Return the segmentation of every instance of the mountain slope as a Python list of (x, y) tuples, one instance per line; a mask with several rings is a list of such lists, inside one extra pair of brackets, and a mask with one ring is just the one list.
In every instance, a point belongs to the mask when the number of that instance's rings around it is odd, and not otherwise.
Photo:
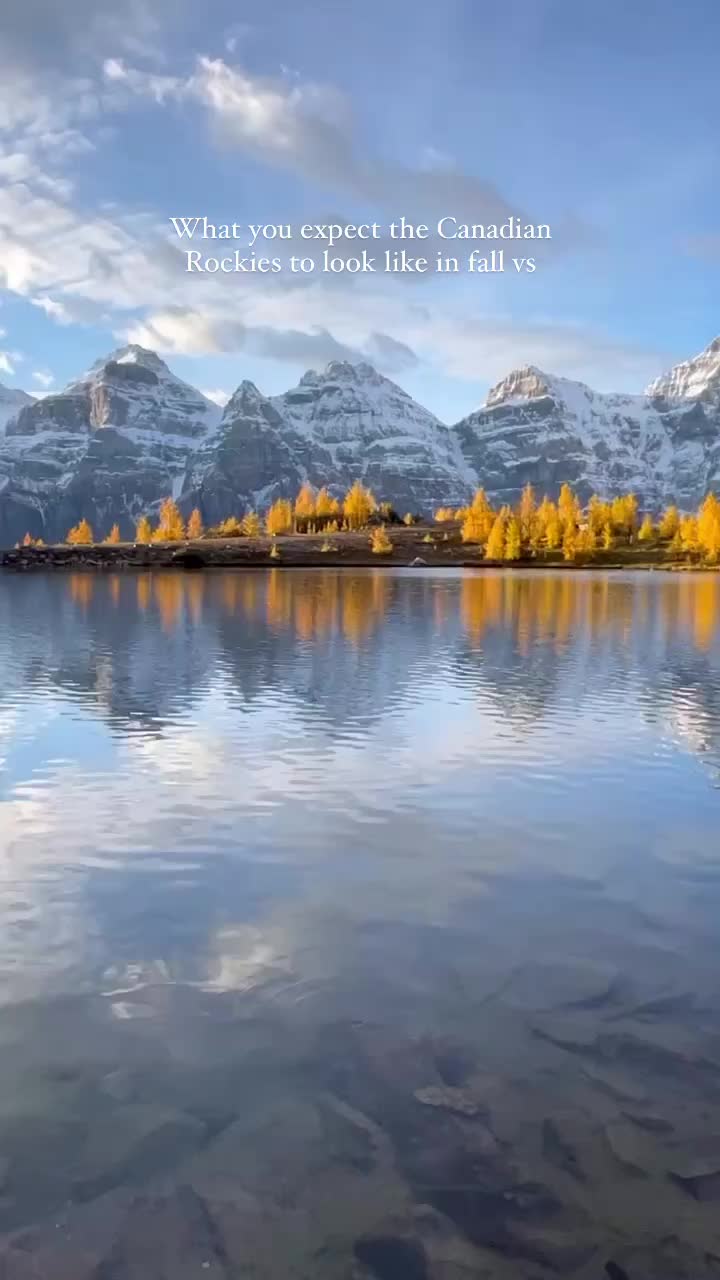
[(720, 484), (720, 340), (715, 340), (705, 351), (653, 382), (644, 395), (633, 396), (598, 393), (581, 383), (545, 374), (532, 365), (515, 371), (491, 390), (484, 406), (454, 426), (466, 462), (496, 501), (514, 502), (527, 482), (554, 496), (565, 479), (585, 498), (593, 492), (608, 495), (622, 491), (635, 491), (645, 506), (656, 506), (673, 499), (687, 507), (696, 506), (708, 490)]
[(11, 398), (5, 435), (0, 438), (0, 543), (8, 545), (28, 531), (56, 541), (83, 515), (102, 536), (116, 519), (128, 537), (140, 512), (152, 514), (169, 492), (188, 510), (198, 504), (207, 524), (249, 507), (264, 508), (277, 496), (293, 496), (304, 481), (328, 486), (339, 496), (358, 478), (401, 511), (429, 513), (438, 505), (463, 503), (477, 484), (484, 484), (494, 502), (515, 501), (527, 481), (554, 497), (566, 479), (584, 496), (634, 490), (644, 506), (655, 508), (673, 499), (690, 509), (712, 488), (720, 489), (720, 338), (702, 353), (680, 364), (638, 396), (605, 394), (530, 366), (513, 371), (491, 390), (484, 405), (450, 429), (369, 364), (330, 363), (324, 372), (310, 371), (285, 394), (266, 398), (252, 382), (243, 381), (223, 411), (174, 374), (155, 353), (133, 345), (114, 351), (59, 393), (35, 401), (21, 392), (0, 392), (0, 408)]
[(0, 436), (3, 434), (9, 421), (15, 417), (21, 408), (34, 403), (34, 398), (21, 389), (9, 388), (0, 382)]
[(153, 507), (169, 492), (180, 492), (189, 456), (216, 425), (220, 410), (197, 391), (172, 374), (156, 354), (134, 345), (113, 352), (62, 391), (22, 408), (16, 418), (9, 423), (0, 456), (0, 539), (5, 542), (16, 539), (26, 530), (57, 540), (82, 516), (86, 516), (100, 535), (117, 519), (125, 536), (131, 533), (136, 515)]
[(298, 385), (273, 401), (301, 442), (298, 450), (302, 467), (312, 483), (343, 489), (358, 478), (400, 510), (427, 511), (442, 502), (464, 501), (469, 479), (455, 435), (403, 390), (366, 363), (352, 364), (336, 361), (328, 365), (324, 373), (307, 372)]

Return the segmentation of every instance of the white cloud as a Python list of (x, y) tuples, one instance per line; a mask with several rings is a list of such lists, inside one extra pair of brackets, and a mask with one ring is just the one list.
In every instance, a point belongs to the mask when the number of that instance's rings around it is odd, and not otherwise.
[(11, 376), (15, 373), (14, 365), (12, 360), (11, 353), (1, 350), (0, 351), (0, 371), (1, 371)]
[(222, 389), (214, 388), (212, 389), (201, 389), (201, 393), (208, 399), (220, 407), (224, 407), (230, 399), (232, 393)]
[(47, 389), (51, 387), (55, 381), (55, 376), (47, 370), (35, 370), (32, 374), (33, 380), (39, 384), (42, 388)]

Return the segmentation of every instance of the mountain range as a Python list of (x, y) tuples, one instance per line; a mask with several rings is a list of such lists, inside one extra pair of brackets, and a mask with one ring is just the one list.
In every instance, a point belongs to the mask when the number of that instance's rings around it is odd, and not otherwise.
[(0, 544), (11, 544), (26, 533), (57, 541), (84, 515), (101, 535), (116, 520), (127, 537), (140, 513), (154, 514), (163, 497), (172, 494), (185, 512), (198, 505), (207, 525), (250, 507), (262, 509), (278, 496), (293, 496), (305, 480), (341, 494), (358, 478), (401, 511), (430, 513), (437, 505), (460, 505), (481, 484), (495, 503), (515, 501), (527, 482), (555, 497), (563, 480), (571, 482), (581, 496), (635, 491), (644, 507), (654, 509), (671, 500), (688, 509), (697, 505), (709, 489), (720, 488), (720, 341), (718, 337), (699, 356), (677, 365), (638, 395), (598, 393), (585, 385), (527, 366), (513, 371), (491, 390), (483, 407), (449, 427), (367, 363), (331, 362), (323, 372), (308, 371), (294, 389), (268, 398), (250, 381), (242, 382), (223, 410), (173, 373), (157, 354), (134, 344), (113, 351), (61, 392), (36, 399), (24, 392), (0, 387)]

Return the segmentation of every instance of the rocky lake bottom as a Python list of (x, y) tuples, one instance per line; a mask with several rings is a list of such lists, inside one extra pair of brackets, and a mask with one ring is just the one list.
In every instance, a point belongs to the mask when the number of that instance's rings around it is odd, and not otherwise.
[(715, 575), (374, 571), (25, 575), (0, 579), (0, 1278), (4, 1280), (286, 1280), (709, 1280), (720, 1275), (720, 981), (716, 954), (720, 900), (720, 579)]

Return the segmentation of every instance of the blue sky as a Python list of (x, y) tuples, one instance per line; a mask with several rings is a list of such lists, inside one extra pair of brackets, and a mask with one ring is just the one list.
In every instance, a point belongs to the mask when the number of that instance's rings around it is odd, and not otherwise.
[[(268, 0), (265, 5), (136, 0), (77, 0), (3, 0), (0, 21), (0, 380), (38, 392), (59, 388), (103, 353), (131, 339), (156, 348), (177, 372), (205, 390), (228, 393), (246, 376), (273, 394), (337, 355), (366, 355), (448, 422), (480, 404), (489, 386), (518, 364), (533, 363), (604, 389), (637, 390), (666, 366), (703, 348), (719, 332), (720, 192), (716, 109), (720, 10), (714, 0), (607, 0), (517, 0), (510, 6), (455, 0), (442, 7), (419, 0), (367, 0), (361, 7), (330, 0)], [(433, 224), (440, 212), (488, 223), (510, 209), (553, 227), (553, 242), (533, 276), (393, 278), (188, 277), (172, 240), (169, 217), (201, 213), (218, 222), (412, 219)]]

